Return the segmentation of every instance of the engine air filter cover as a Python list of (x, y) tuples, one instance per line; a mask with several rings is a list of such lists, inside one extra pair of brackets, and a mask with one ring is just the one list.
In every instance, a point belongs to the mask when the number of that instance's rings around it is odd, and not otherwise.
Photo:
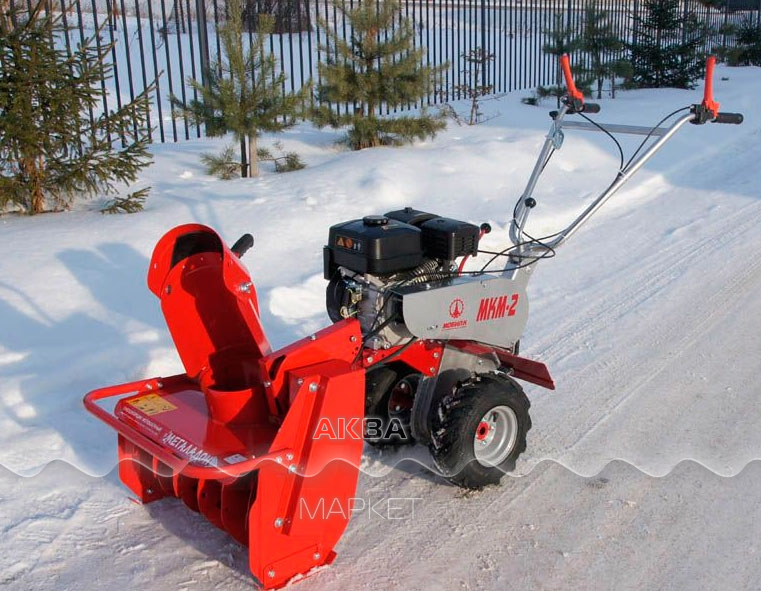
[(452, 260), (465, 255), (477, 255), (480, 232), (479, 227), (469, 223), (442, 217), (438, 217), (426, 221), (421, 224), (423, 246), (426, 256), (446, 260)]
[(421, 238), (422, 234), (420, 228), (383, 216), (369, 216), (363, 219), (353, 220), (332, 226), (329, 231), (329, 242), (325, 249), (326, 278), (331, 278), (336, 267), (341, 266), (359, 273), (388, 274), (416, 267), (422, 263), (423, 253)]

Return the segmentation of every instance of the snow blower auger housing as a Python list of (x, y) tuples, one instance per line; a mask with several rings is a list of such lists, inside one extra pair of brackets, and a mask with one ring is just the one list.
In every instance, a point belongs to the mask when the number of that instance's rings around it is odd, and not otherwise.
[[(510, 229), (511, 245), (498, 253), (479, 250), (479, 239), (491, 229), (409, 208), (331, 226), (324, 252), (327, 310), (333, 325), (277, 351), (272, 351), (260, 321), (256, 289), (239, 258), (253, 245), (253, 237), (245, 235), (229, 249), (213, 229), (195, 223), (176, 227), (159, 240), (150, 263), (148, 286), (158, 299), (186, 373), (166, 378), (155, 378), (94, 390), (85, 397), (86, 408), (118, 431), (119, 477), (143, 503), (174, 496), (248, 547), (251, 571), (264, 589), (276, 588), (335, 559), (334, 547), (346, 527), (357, 484), (363, 441), (375, 445), (426, 444), (440, 473), (458, 485), (475, 489), (498, 481), (526, 448), (526, 435), (531, 426), (529, 403), (518, 379), (552, 389), (554, 384), (545, 365), (519, 356), (519, 343), (528, 318), (527, 284), (535, 263), (549, 256), (591, 216), (685, 123), (741, 123), (742, 115), (720, 113), (712, 95), (713, 58), (708, 61), (705, 98), (667, 128), (564, 122), (566, 115), (599, 112), (574, 86), (567, 56), (561, 59), (568, 90), (561, 109), (551, 113), (551, 127), (527, 186), (514, 209)], [(646, 140), (610, 186), (565, 229), (538, 240), (525, 233), (527, 217), (536, 203), (532, 193), (551, 155), (562, 146), (564, 128), (643, 134)], [(466, 260), (482, 252), (492, 257), (478, 272), (464, 271)], [(488, 266), (502, 257), (506, 264), (495, 272)]]

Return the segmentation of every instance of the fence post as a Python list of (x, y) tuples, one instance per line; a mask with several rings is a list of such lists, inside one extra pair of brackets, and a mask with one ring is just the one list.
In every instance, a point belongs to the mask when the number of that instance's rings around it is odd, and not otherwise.
[[(486, 0), (480, 0), (481, 26), (481, 40), (480, 40), (482, 56), (486, 56), (489, 52), (487, 47), (486, 24)], [(484, 61), (481, 65), (481, 85), (485, 88), (488, 84), (488, 69)]]
[(210, 86), (209, 74), (210, 70), (210, 55), (208, 37), (208, 31), (205, 6), (205, 0), (196, 0), (196, 17), (198, 32), (198, 38), (200, 58), (201, 76), (201, 83), (208, 89)]

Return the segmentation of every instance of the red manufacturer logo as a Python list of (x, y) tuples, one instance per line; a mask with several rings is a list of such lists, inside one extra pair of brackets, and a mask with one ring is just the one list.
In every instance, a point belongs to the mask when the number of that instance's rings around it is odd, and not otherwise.
[(507, 317), (514, 316), (516, 312), (516, 307), (519, 300), (519, 294), (512, 294), (510, 295), (498, 296), (481, 299), (477, 316), (476, 321), (477, 322), (499, 319)]
[(452, 319), (456, 319), (463, 315), (464, 307), (464, 303), (462, 299), (456, 297), (451, 303), (449, 307), (449, 313)]

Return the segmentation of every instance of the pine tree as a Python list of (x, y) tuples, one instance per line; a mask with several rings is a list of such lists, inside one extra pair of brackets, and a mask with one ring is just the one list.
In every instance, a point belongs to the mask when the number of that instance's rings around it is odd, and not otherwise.
[(220, 33), (224, 59), (211, 65), (206, 75), (206, 84), (189, 78), (188, 82), (200, 96), (185, 105), (176, 97), (172, 97), (172, 102), (177, 111), (185, 115), (196, 125), (205, 125), (207, 135), (211, 137), (223, 136), (231, 132), (240, 147), (241, 176), (258, 176), (257, 139), (262, 132), (277, 133), (294, 125), (304, 106), (309, 100), (309, 86), (305, 86), (295, 93), (284, 92), (286, 76), (283, 72), (276, 73), (276, 58), (265, 48), (267, 35), (272, 29), (272, 17), (260, 15), (256, 33), (252, 35), (252, 47), (244, 48), (241, 0), (229, 0), (228, 5), (228, 18)]
[(140, 170), (149, 164), (147, 119), (149, 106), (148, 89), (133, 101), (114, 111), (102, 112), (101, 81), (111, 77), (111, 67), (107, 61), (112, 45), (102, 44), (99, 49), (94, 38), (87, 39), (71, 52), (56, 47), (54, 40), (66, 33), (60, 17), (47, 14), (44, 0), (28, 9), (19, 7), (24, 3), (10, 3), (0, 19), (0, 209), (12, 204), (31, 214), (66, 207), (76, 195), (89, 197), (115, 191), (115, 183), (134, 183)]
[[(347, 142), (354, 150), (383, 145), (393, 145), (433, 136), (447, 125), (442, 117), (434, 117), (423, 111), (417, 116), (405, 116), (383, 119), (379, 117), (381, 108), (394, 108), (419, 101), (428, 95), (444, 66), (437, 68), (420, 65), (426, 50), (413, 47), (414, 33), (410, 22), (402, 16), (396, 0), (387, 0), (383, 2), (362, 1), (353, 9), (343, 3), (336, 6), (353, 31), (348, 40), (322, 23), (327, 35), (327, 45), (320, 48), (329, 57), (318, 65), (321, 81), (317, 92), (321, 105), (314, 113), (315, 123), (320, 126), (329, 125), (335, 128), (350, 126)], [(328, 103), (348, 103), (354, 105), (353, 113), (337, 114)]]
[(683, 10), (678, 0), (645, 0), (643, 7), (644, 14), (635, 15), (633, 40), (628, 46), (631, 53), (632, 67), (632, 85), (643, 88), (657, 88), (661, 87), (692, 88), (695, 80), (701, 77), (704, 71), (703, 56), (701, 52), (705, 39), (705, 31), (694, 12)]
[(736, 66), (761, 65), (761, 25), (757, 22), (755, 17), (746, 16), (737, 24), (728, 24), (724, 26), (722, 30), (725, 34), (734, 38), (734, 42), (720, 48), (722, 54), (727, 63), (731, 66)]
[(588, 72), (596, 83), (597, 99), (602, 98), (602, 89), (605, 79), (613, 78), (619, 70), (619, 61), (611, 55), (623, 49), (623, 43), (615, 32), (609, 18), (608, 12), (601, 9), (596, 1), (592, 1), (585, 6), (584, 15), (584, 24), (580, 42), (580, 49), (587, 53), (590, 59), (590, 66)]

